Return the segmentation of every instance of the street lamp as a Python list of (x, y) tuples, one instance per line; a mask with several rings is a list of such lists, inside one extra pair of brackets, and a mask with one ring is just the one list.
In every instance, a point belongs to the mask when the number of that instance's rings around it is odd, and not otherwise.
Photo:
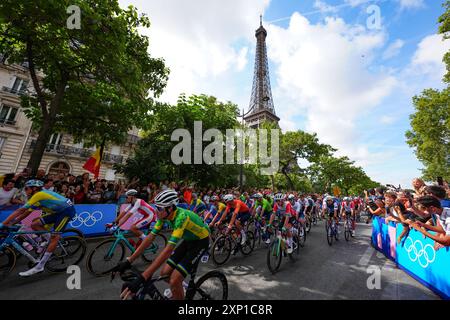
[[(240, 168), (240, 172), (239, 185), (240, 191), (242, 194), (243, 188), (242, 190), (243, 184), (243, 166), (245, 154), (245, 134), (243, 137), (243, 145), (244, 151), (241, 158)], [(251, 108), (246, 114), (244, 111), (244, 109), (242, 109), (242, 115), (238, 115), (243, 118), (242, 119), (241, 124), (242, 128), (244, 128), (244, 117), (249, 114), (252, 110)]]

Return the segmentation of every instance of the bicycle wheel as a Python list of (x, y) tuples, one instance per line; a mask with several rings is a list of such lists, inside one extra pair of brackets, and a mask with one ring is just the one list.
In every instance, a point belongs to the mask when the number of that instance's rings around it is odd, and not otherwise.
[(14, 268), (16, 263), (17, 258), (15, 253), (11, 248), (5, 247), (0, 249), (0, 281), (4, 280)]
[(253, 251), (255, 243), (255, 239), (254, 234), (252, 231), (247, 231), (246, 234), (247, 238), (245, 244), (240, 246), (241, 253), (242, 252), (244, 255), (248, 255)]
[(280, 266), (282, 257), (282, 254), (278, 237), (270, 246), (267, 252), (267, 263), (269, 270), (272, 274), (275, 274), (278, 270)]
[(304, 226), (299, 226), (298, 231), (298, 241), (299, 247), (304, 247), (306, 240), (306, 231)]
[(226, 276), (222, 273), (218, 271), (210, 271), (204, 275), (196, 282), (195, 287), (195, 291), (193, 291), (193, 296), (187, 297), (185, 299), (192, 300), (228, 300), (228, 282)]
[(85, 238), (84, 234), (80, 230), (73, 228), (68, 228), (63, 231), (62, 233), (62, 237), (73, 236), (77, 236), (83, 239)]
[(151, 246), (145, 250), (142, 256), (141, 256), (143, 260), (147, 262), (151, 262), (161, 251), (162, 249), (166, 247), (167, 243), (167, 238), (162, 234), (157, 234)]
[(87, 260), (86, 266), (88, 271), (93, 275), (98, 277), (103, 275), (110, 270), (120, 262), (124, 259), (126, 249), (123, 243), (119, 242), (114, 245), (117, 239), (109, 239), (102, 242), (93, 249), (88, 255)]
[(326, 227), (327, 241), (330, 247), (331, 245), (332, 247), (333, 237), (333, 230), (331, 226), (330, 227), (328, 220), (326, 223)]
[(56, 248), (52, 255), (44, 267), (50, 272), (65, 272), (68, 266), (77, 265), (84, 257), (86, 253), (87, 245), (84, 239), (77, 236), (68, 236), (60, 239)]
[(311, 222), (309, 217), (307, 217), (306, 220), (305, 224), (306, 230), (308, 233), (310, 232), (311, 228)]
[(224, 235), (222, 235), (217, 238), (213, 244), (212, 249), (212, 257), (214, 264), (218, 266), (222, 265), (227, 262), (231, 254), (232, 249), (232, 245), (231, 240), (228, 236)]
[(348, 241), (351, 235), (350, 236), (351, 231), (350, 230), (348, 221), (347, 221), (344, 227), (344, 236), (346, 241)]
[(334, 226), (334, 237), (337, 242), (339, 239), (338, 225), (336, 223)]

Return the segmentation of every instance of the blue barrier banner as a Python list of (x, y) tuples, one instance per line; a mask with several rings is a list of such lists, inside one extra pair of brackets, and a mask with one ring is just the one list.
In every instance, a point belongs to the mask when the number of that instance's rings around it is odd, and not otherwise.
[(372, 224), (373, 225), (372, 232), (372, 242), (373, 246), (383, 253), (385, 254), (385, 256), (394, 261), (396, 261), (396, 229), (395, 225), (391, 224), (387, 225), (384, 218), (374, 217)]
[[(419, 232), (413, 229), (404, 235), (402, 235), (404, 228), (402, 223), (386, 225), (384, 218), (374, 217), (373, 221), (372, 238), (372, 245), (392, 260), (402, 269), (423, 284), (445, 299), (450, 299), (450, 247), (446, 247), (438, 249), (435, 248), (435, 242), (431, 239), (425, 237)], [(404, 236), (398, 245), (397, 240), (400, 235)]]
[[(450, 247), (446, 247), (436, 250), (434, 241), (428, 237), (424, 238), (422, 234), (412, 228), (397, 248), (397, 259), (398, 265), (404, 269), (420, 281), (432, 289), (445, 299), (450, 299)], [(403, 230), (403, 226), (398, 223), (397, 230), (397, 235), (401, 234)]]
[[(94, 205), (85, 204), (81, 205), (75, 205), (76, 215), (73, 220), (68, 223), (67, 228), (73, 228), (78, 229), (83, 232), (86, 237), (106, 235), (105, 230), (105, 224), (112, 222), (115, 219), (117, 210), (117, 205), (113, 204), (106, 204)], [(2, 210), (0, 213), (0, 222), (5, 220), (14, 210)]]
[(117, 205), (113, 204), (109, 204), (91, 205), (87, 204), (85, 205), (75, 205), (76, 215), (73, 220), (68, 223), (68, 228), (73, 228), (78, 229), (83, 232), (87, 236), (97, 236), (105, 234), (105, 224), (112, 222), (116, 217)]

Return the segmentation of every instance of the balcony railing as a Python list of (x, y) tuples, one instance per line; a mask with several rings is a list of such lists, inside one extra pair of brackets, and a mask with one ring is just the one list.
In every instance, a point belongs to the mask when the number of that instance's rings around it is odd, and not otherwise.
[(141, 138), (138, 136), (132, 134), (128, 134), (127, 142), (131, 143), (132, 144), (136, 144)]
[(16, 123), (16, 121), (14, 120), (0, 119), (0, 125), (15, 125)]
[[(93, 151), (89, 149), (73, 147), (74, 146), (67, 145), (47, 144), (45, 151), (47, 153), (58, 155), (64, 155), (78, 157), (82, 158), (86, 158), (90, 157), (93, 153)], [(102, 161), (112, 163), (117, 163), (119, 164), (123, 162), (124, 157), (120, 155), (116, 155), (108, 153), (104, 153)], [(32, 140), (30, 145), (30, 149), (34, 148), (36, 144), (36, 140)]]
[(3, 86), (2, 89), (2, 91), (10, 93), (17, 95), (27, 95), (26, 90), (20, 90)]

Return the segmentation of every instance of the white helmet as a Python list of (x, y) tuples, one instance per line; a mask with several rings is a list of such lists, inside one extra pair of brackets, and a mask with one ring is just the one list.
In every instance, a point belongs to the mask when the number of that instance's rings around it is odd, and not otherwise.
[(294, 200), (295, 198), (296, 197), (292, 194), (291, 193), (288, 197), (288, 200)]
[(229, 202), (234, 200), (234, 196), (232, 194), (228, 194), (224, 196), (223, 197), (224, 202)]
[(253, 196), (253, 198), (259, 199), (263, 197), (264, 196), (260, 193), (255, 193)]
[(327, 196), (325, 199), (327, 201), (332, 200), (334, 199), (330, 196)]
[(276, 201), (280, 200), (284, 200), (285, 199), (285, 195), (281, 193), (277, 193), (274, 197), (275, 202)]
[(169, 207), (172, 205), (177, 205), (178, 203), (178, 195), (176, 191), (172, 189), (166, 189), (158, 194), (155, 198), (155, 204), (156, 206), (166, 208), (164, 207)]
[(129, 190), (125, 193), (127, 197), (128, 196), (136, 196), (138, 193), (138, 191), (134, 189), (131, 189)]

